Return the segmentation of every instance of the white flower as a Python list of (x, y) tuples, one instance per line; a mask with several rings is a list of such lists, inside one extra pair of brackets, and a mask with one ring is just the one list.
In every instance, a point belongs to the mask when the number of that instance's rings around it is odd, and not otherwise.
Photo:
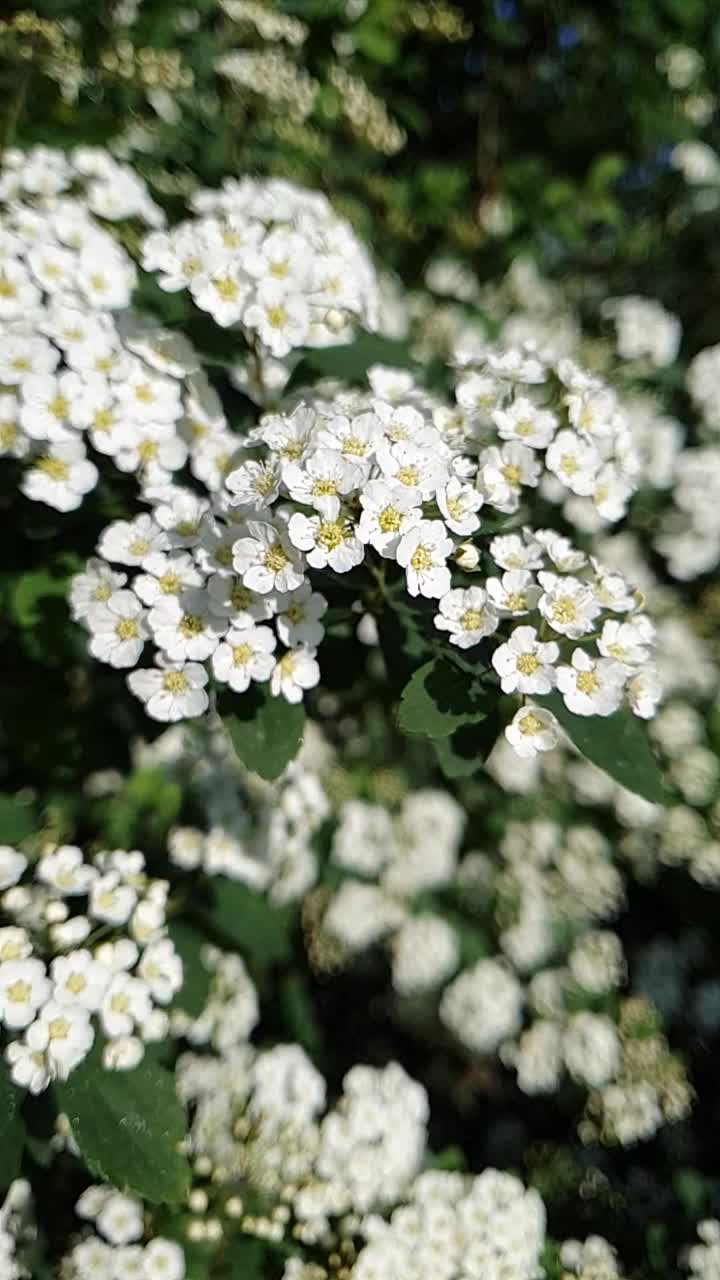
[(6, 1047), (5, 1055), (11, 1069), (10, 1073), (12, 1081), (21, 1088), (27, 1088), (31, 1094), (36, 1095), (44, 1091), (51, 1082), (51, 1073), (46, 1055), (41, 1051), (34, 1050), (24, 1042), (15, 1040)]
[(480, 520), (476, 513), (483, 504), (483, 497), (477, 490), (456, 478), (452, 478), (437, 490), (436, 499), (439, 508), (449, 529), (455, 534), (466, 536), (477, 530), (480, 524)]
[(537, 753), (552, 750), (559, 741), (558, 725), (551, 713), (532, 704), (528, 704), (519, 710), (505, 730), (505, 737), (518, 755), (525, 758), (532, 757)]
[(146, 704), (146, 712), (153, 719), (172, 722), (201, 715), (208, 708), (209, 700), (205, 688), (208, 678), (205, 668), (196, 663), (170, 664), (162, 668), (151, 669), (143, 668), (132, 671), (126, 679), (130, 690)]
[(300, 587), (305, 578), (296, 550), (283, 531), (269, 523), (249, 521), (247, 525), (247, 536), (241, 537), (234, 545), (234, 567), (241, 576), (245, 587), (264, 595), (271, 591), (288, 592)]
[(602, 656), (631, 667), (639, 666), (647, 662), (650, 652), (649, 646), (652, 642), (654, 629), (648, 619), (637, 618), (626, 622), (620, 622), (612, 619), (605, 621), (601, 634), (597, 641), (597, 647)]
[(62, 512), (74, 511), (81, 505), (83, 497), (96, 486), (99, 473), (94, 464), (88, 461), (84, 445), (79, 439), (50, 444), (42, 455), (34, 459), (21, 484), (21, 490), (30, 500), (42, 502)]
[(97, 1010), (108, 986), (110, 974), (106, 968), (94, 959), (88, 950), (76, 950), (65, 956), (57, 956), (51, 963), (50, 972), (53, 983), (53, 999), (59, 1004), (67, 1004), (78, 1005), (92, 1011)]
[(226, 629), (225, 620), (209, 612), (208, 595), (202, 590), (193, 588), (183, 592), (180, 599), (173, 595), (165, 596), (151, 609), (147, 617), (147, 622), (156, 643), (167, 655), (172, 662), (201, 661), (213, 653)]
[(282, 643), (289, 648), (303, 646), (314, 650), (320, 643), (324, 634), (324, 628), (320, 620), (327, 611), (327, 600), (319, 593), (313, 592), (310, 583), (306, 582), (294, 592), (278, 596), (276, 602), (277, 606), (276, 625), (278, 635)]
[(594, 445), (582, 439), (573, 431), (565, 430), (559, 432), (548, 449), (545, 458), (547, 468), (557, 476), (564, 486), (576, 494), (586, 496), (592, 493), (601, 460), (600, 455)]
[(141, 655), (148, 632), (145, 622), (145, 610), (135, 594), (127, 589), (114, 592), (105, 603), (95, 603), (89, 607), (86, 617), (86, 623), (91, 633), (89, 651), (96, 658), (117, 668), (134, 666)]
[(145, 1246), (143, 1258), (144, 1274), (147, 1280), (183, 1280), (186, 1273), (184, 1253), (180, 1245), (173, 1241), (160, 1237), (156, 1237)]
[(663, 688), (657, 672), (653, 666), (633, 675), (628, 682), (626, 691), (631, 708), (638, 717), (645, 719), (651, 719), (654, 715), (658, 704), (662, 698)]
[(104, 529), (98, 544), (98, 555), (111, 562), (134, 566), (142, 565), (151, 552), (166, 549), (168, 544), (167, 536), (150, 515), (143, 514), (130, 521), (114, 521)]
[(96, 1229), (113, 1245), (124, 1245), (141, 1239), (143, 1232), (143, 1210), (141, 1202), (133, 1197), (114, 1192), (105, 1197), (96, 1218)]
[(490, 556), (499, 567), (505, 570), (528, 570), (540, 568), (543, 564), (541, 546), (533, 540), (532, 531), (525, 531), (529, 541), (525, 542), (518, 534), (499, 535), (492, 539), (489, 546)]
[(497, 410), (491, 415), (502, 439), (515, 440), (531, 448), (542, 449), (548, 446), (558, 426), (558, 419), (552, 411), (539, 409), (529, 398), (519, 396), (507, 410)]
[(512, 441), (501, 448), (493, 446), (481, 452), (476, 484), (488, 503), (502, 512), (511, 514), (519, 509), (522, 486), (536, 487), (542, 470), (533, 450)]
[(26, 1043), (33, 1053), (44, 1055), (50, 1075), (65, 1081), (71, 1072), (87, 1056), (94, 1042), (94, 1032), (87, 1009), (78, 1006), (63, 1005), (51, 1000), (41, 1010), (36, 1020), (28, 1028), (25, 1035)]
[(499, 646), (492, 655), (492, 664), (500, 677), (501, 687), (504, 693), (546, 694), (555, 686), (555, 669), (553, 665), (559, 656), (559, 648), (555, 642), (543, 643), (539, 642), (536, 628), (529, 626), (519, 626), (513, 631), (508, 642)]
[(396, 556), (398, 564), (406, 570), (407, 588), (410, 595), (437, 598), (444, 596), (450, 589), (451, 577), (446, 562), (454, 547), (441, 520), (423, 520), (403, 535), (398, 545)]
[(538, 602), (538, 609), (554, 631), (571, 639), (577, 639), (592, 630), (594, 621), (601, 611), (602, 607), (592, 587), (578, 579), (571, 576), (561, 577), (549, 572), (540, 572), (538, 576), (543, 592)]
[(31, 955), (33, 948), (28, 934), (25, 929), (13, 926), (0, 928), (0, 962), (25, 959)]
[(360, 542), (372, 545), (384, 558), (395, 558), (399, 542), (405, 532), (417, 524), (422, 517), (422, 513), (417, 492), (400, 484), (376, 479), (368, 481), (358, 496), (363, 510), (356, 532)]
[(119, 871), (109, 870), (95, 880), (91, 888), (88, 912), (94, 918), (115, 925), (125, 925), (129, 919), (137, 901), (137, 890), (130, 885), (122, 883)]
[(560, 665), (557, 670), (557, 689), (562, 693), (565, 704), (573, 714), (608, 716), (618, 709), (622, 700), (622, 689), (627, 673), (621, 664), (607, 658), (593, 659), (583, 650), (575, 648), (570, 665)]
[(496, 630), (500, 619), (488, 602), (485, 590), (479, 587), (452, 589), (442, 596), (438, 606), (439, 610), (434, 619), (436, 629), (450, 633), (450, 643), (462, 649), (471, 647)]
[(288, 534), (293, 546), (307, 553), (307, 563), (314, 568), (321, 569), (328, 566), (337, 573), (348, 572), (364, 559), (364, 548), (355, 535), (353, 523), (341, 516), (335, 519), (327, 519), (321, 515), (309, 517), (297, 511), (291, 518), (288, 525)]
[(273, 616), (276, 600), (270, 593), (264, 596), (249, 590), (235, 575), (226, 573), (215, 573), (207, 581), (208, 604), (210, 611), (225, 619), (226, 623), (237, 628), (242, 628), (256, 622), (267, 620)]
[(83, 572), (72, 577), (69, 597), (73, 618), (79, 621), (84, 620), (91, 606), (97, 603), (106, 603), (114, 591), (121, 589), (127, 581), (127, 575), (113, 571), (107, 563), (97, 558), (90, 558), (87, 563)]
[(312, 506), (328, 521), (337, 521), (340, 511), (340, 498), (360, 488), (367, 472), (338, 453), (328, 449), (321, 449), (310, 455), (302, 464), (294, 462), (286, 463), (282, 470), (282, 479), (291, 497), (297, 502)]
[(52, 988), (47, 976), (44, 963), (39, 959), (31, 957), (26, 959), (5, 962), (0, 965), (0, 1019), (8, 1028), (15, 1029), (25, 1027), (32, 1022), (38, 1008), (46, 1002), (50, 996)]
[(105, 1070), (133, 1070), (143, 1059), (145, 1050), (142, 1040), (135, 1036), (119, 1036), (107, 1042), (103, 1049), (102, 1064)]
[(223, 683), (227, 683), (235, 692), (244, 692), (249, 687), (251, 680), (264, 681), (269, 679), (275, 665), (273, 654), (276, 644), (276, 637), (268, 626), (249, 626), (242, 629), (231, 629), (213, 653), (212, 664), (214, 675)]
[(580, 1012), (571, 1017), (563, 1037), (563, 1055), (568, 1069), (573, 1078), (593, 1088), (599, 1088), (608, 1083), (616, 1073), (620, 1063), (620, 1041), (615, 1025), (605, 1016), (587, 1012)]
[(309, 332), (309, 311), (306, 303), (300, 296), (289, 293), (285, 284), (270, 278), (260, 282), (253, 302), (244, 309), (242, 317), (243, 324), (247, 329), (257, 332), (259, 339), (274, 357), (284, 357), (295, 347), (302, 346)]
[[(349, 461), (361, 465), (370, 463), (383, 436), (381, 423), (373, 413), (362, 413), (351, 418), (343, 415), (334, 416), (317, 429), (317, 443), (320, 448), (333, 450), (340, 453)], [(368, 378), (371, 382), (372, 370), (368, 370)]]
[(415, 441), (401, 441), (389, 445), (385, 442), (379, 446), (377, 459), (383, 478), (395, 488), (402, 486), (412, 494), (416, 504), (422, 499), (429, 500), (447, 478), (447, 464), (445, 458), (438, 454), (438, 450), (420, 446)]
[(61, 845), (44, 852), (36, 865), (35, 872), (37, 879), (51, 886), (64, 897), (85, 895), (97, 877), (96, 869), (85, 863), (81, 849), (75, 846)]
[(304, 691), (317, 685), (320, 678), (320, 669), (312, 653), (305, 648), (301, 647), (287, 651), (277, 662), (272, 673), (271, 682), (271, 691), (274, 696), (282, 695), (289, 703), (297, 703), (302, 701)]
[(103, 1030), (111, 1038), (131, 1035), (135, 1025), (140, 1025), (152, 1014), (152, 1004), (147, 983), (126, 973), (118, 973), (112, 979), (103, 999), (100, 1009), (100, 1014)]
[(168, 553), (157, 551), (149, 554), (143, 562), (144, 572), (135, 576), (132, 587), (137, 596), (147, 605), (154, 605), (164, 596), (171, 595), (178, 596), (189, 588), (202, 586), (204, 579), (191, 556), (187, 552), (175, 551)]
[(439, 985), (446, 980), (457, 967), (460, 954), (459, 942), (454, 929), (441, 917), (427, 914), (411, 917), (403, 924), (392, 940), (392, 986), (401, 995), (411, 995)]
[(531, 611), (537, 604), (541, 593), (532, 574), (523, 569), (505, 571), (501, 579), (493, 577), (487, 579), (486, 588), (489, 601), (497, 612), (504, 615), (521, 616)]
[(24, 855), (9, 846), (0, 845), (0, 891), (16, 884), (20, 879), (27, 865), (27, 860)]
[(280, 489), (281, 475), (277, 464), (272, 461), (248, 461), (228, 473), (225, 483), (227, 488), (233, 496), (234, 503), (249, 507), (258, 512), (270, 506), (278, 496)]

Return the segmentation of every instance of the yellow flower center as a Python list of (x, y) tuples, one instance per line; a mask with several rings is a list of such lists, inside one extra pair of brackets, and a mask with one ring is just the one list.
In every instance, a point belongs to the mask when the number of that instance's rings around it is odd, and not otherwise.
[(576, 676), (576, 687), (578, 691), (586, 695), (591, 695), (595, 693), (599, 687), (599, 681), (595, 673), (590, 670), (585, 672), (579, 672)]
[(517, 670), (522, 674), (528, 676), (533, 674), (538, 670), (540, 663), (536, 656), (532, 652), (527, 652), (522, 654), (517, 658), (516, 665)]
[(285, 617), (292, 623), (296, 625), (302, 621), (305, 615), (302, 607), (298, 604), (291, 604), (285, 611)]
[(0, 297), (5, 298), (14, 298), (17, 294), (16, 287), (4, 276), (0, 278)]
[(400, 468), (396, 474), (396, 479), (401, 483), (409, 487), (415, 487), (419, 479), (419, 473), (416, 467), (409, 466)]
[(289, 274), (289, 261), (286, 259), (271, 262), (269, 274), (276, 279), (286, 279)]
[(31, 366), (30, 360), (26, 357), (18, 356), (11, 361), (11, 367), (16, 371), (21, 372), (28, 371)]
[(169, 671), (164, 674), (162, 684), (164, 691), (176, 694), (185, 692), (189, 686), (189, 682), (187, 676), (181, 671)]
[(134, 556), (144, 556), (148, 552), (150, 545), (147, 540), (140, 538), (136, 538), (129, 544), (128, 551)]
[(114, 1012), (123, 1014), (127, 1012), (129, 1004), (128, 998), (123, 992), (119, 992), (112, 996), (110, 1003), (111, 1010)]
[(178, 575), (172, 572), (167, 572), (158, 579), (159, 586), (162, 593), (168, 595), (177, 593), (181, 585)]
[(569, 477), (575, 474), (579, 468), (577, 460), (575, 456), (571, 454), (566, 454), (561, 457), (559, 468), (563, 474)]
[(181, 269), (184, 275), (191, 277), (200, 271), (202, 263), (199, 257), (190, 255), (183, 260), (181, 264)]
[(346, 437), (343, 442), (342, 449), (343, 454), (358, 457), (364, 457), (367, 451), (367, 443), (358, 437), (350, 435)]
[(288, 677), (292, 676), (297, 662), (297, 657), (290, 650), (279, 661), (278, 666), (283, 676)]
[(272, 573), (276, 574), (282, 571), (289, 562), (290, 559), (281, 544), (276, 542), (266, 550), (264, 557), (264, 564)]
[(411, 558), (410, 563), (411, 567), (417, 572), (421, 572), (429, 570), (433, 564), (432, 554), (427, 547), (421, 545), (416, 549)]
[(70, 1025), (64, 1017), (59, 1017), (51, 1020), (48, 1026), (48, 1035), (51, 1040), (66, 1039), (70, 1031)]
[(239, 293), (238, 284), (230, 278), (225, 277), (217, 279), (213, 282), (214, 287), (219, 297), (224, 301), (235, 301)]
[(97, 585), (92, 594), (93, 599), (99, 602), (106, 602), (110, 597), (112, 593), (112, 585), (108, 582), (102, 582)]
[(45, 474), (52, 480), (58, 482), (62, 482), (67, 479), (69, 472), (69, 466), (63, 460), (47, 456), (39, 459), (35, 465), (37, 470), (41, 471)]
[(29, 984), (19, 979), (6, 988), (6, 997), (11, 1003), (20, 1004), (26, 1003), (29, 999), (31, 994), (31, 988)]
[(199, 525), (198, 521), (187, 520), (177, 522), (175, 527), (176, 533), (183, 537), (190, 537), (197, 533)]
[(17, 959), (19, 957), (21, 948), (17, 942), (5, 942), (0, 948), (0, 961), (4, 962)]
[(521, 612), (527, 610), (527, 597), (525, 593), (521, 592), (509, 592), (506, 597), (505, 607), (511, 612)]
[(151, 386), (146, 383), (140, 383), (135, 388), (135, 398), (142, 403), (152, 403), (155, 398), (155, 396)]
[(252, 660), (254, 652), (251, 646), (247, 644), (232, 647), (233, 662), (233, 666), (240, 667), (244, 666)]
[(0, 425), (0, 445), (4, 448), (8, 448), (12, 446), (17, 438), (18, 432), (16, 425), (12, 422), (2, 422)]
[(117, 624), (115, 629), (118, 639), (122, 641), (126, 641), (137, 638), (138, 634), (138, 627), (136, 621), (132, 618), (122, 618)]
[(396, 533), (400, 530), (402, 521), (402, 513), (392, 507), (387, 507), (378, 515), (378, 524), (382, 533), (387, 534), (392, 534)]
[(66, 987), (72, 994), (76, 995), (85, 990), (87, 986), (87, 982), (83, 974), (79, 973), (72, 973), (65, 983)]
[(99, 273), (94, 273), (89, 278), (90, 287), (99, 292), (104, 292), (107, 288), (107, 282), (105, 277)]
[(312, 497), (333, 496), (337, 496), (337, 485), (332, 479), (320, 479), (315, 481), (312, 488)]
[(458, 520), (464, 515), (464, 505), (461, 499), (457, 498), (448, 498), (446, 501), (447, 510), (452, 518)]
[(515, 428), (515, 433), (522, 438), (529, 438), (534, 432), (534, 426), (532, 422), (528, 420), (522, 420), (517, 422)]
[(179, 625), (180, 632), (188, 639), (196, 637), (202, 634), (204, 629), (204, 623), (203, 618), (197, 615), (190, 614), (186, 614), (183, 618)]
[(464, 611), (459, 620), (462, 629), (467, 632), (471, 632), (480, 629), (484, 620), (484, 614), (482, 610), (470, 608)]
[(223, 544), (216, 549), (214, 553), (214, 558), (217, 564), (223, 567), (229, 567), (232, 563), (233, 555), (231, 546), (227, 544)]
[(138, 447), (138, 454), (141, 462), (144, 464), (151, 462), (158, 454), (158, 445), (156, 441), (149, 439), (144, 439)]
[(514, 488), (520, 487), (521, 483), (521, 474), (520, 469), (517, 465), (509, 464), (502, 468), (502, 474), (509, 485)]
[(543, 731), (544, 726), (543, 722), (537, 714), (533, 712), (529, 712), (523, 716), (519, 723), (520, 733), (524, 736), (533, 736)]
[(69, 404), (66, 398), (59, 393), (47, 406), (49, 412), (59, 420), (64, 419), (68, 414)]
[(303, 448), (302, 444), (298, 442), (289, 442), (282, 448), (281, 453), (283, 457), (291, 461), (296, 461), (302, 456)]
[(342, 525), (338, 520), (333, 522), (322, 522), (319, 527), (316, 538), (317, 543), (324, 547), (328, 551), (332, 551), (342, 544), (347, 535)]
[(267, 319), (270, 326), (276, 329), (282, 329), (288, 321), (288, 314), (286, 308), (280, 304), (267, 308)]
[(106, 408), (95, 411), (93, 418), (93, 426), (97, 431), (109, 431), (113, 424), (113, 412)]
[(258, 494), (265, 497), (272, 489), (274, 485), (274, 477), (272, 471), (267, 468), (263, 468), (263, 470), (258, 474), (253, 483), (253, 487)]
[(577, 620), (577, 608), (572, 597), (564, 596), (566, 597), (560, 597), (553, 603), (552, 610), (552, 616), (553, 620), (565, 625), (573, 623)]
[(230, 601), (233, 607), (237, 611), (245, 610), (250, 602), (251, 597), (248, 589), (241, 585), (237, 585), (232, 591), (230, 595)]
[(608, 645), (608, 653), (614, 658), (619, 661), (624, 661), (626, 653), (625, 647), (618, 643)]

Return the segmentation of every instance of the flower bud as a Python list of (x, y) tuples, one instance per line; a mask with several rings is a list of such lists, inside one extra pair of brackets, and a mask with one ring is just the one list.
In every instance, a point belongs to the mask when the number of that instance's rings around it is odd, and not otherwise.
[(458, 566), (465, 571), (471, 572), (477, 569), (480, 561), (480, 554), (476, 547), (471, 543), (466, 542), (459, 545), (454, 554), (454, 558)]

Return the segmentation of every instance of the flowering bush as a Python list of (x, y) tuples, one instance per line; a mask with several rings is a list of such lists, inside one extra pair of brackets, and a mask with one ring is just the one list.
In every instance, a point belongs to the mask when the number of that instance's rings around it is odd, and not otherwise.
[[(0, 1031), (0, 1280), (435, 1280), (663, 1280), (715, 1276), (720, 1238), (720, 1188), (713, 1166), (720, 1009), (715, 909), (720, 870), (717, 344), (706, 255), (720, 169), (713, 141), (715, 54), (699, 3), (605, 16), (582, 4), (565, 25), (535, 4), (296, 3), (209, 0), (171, 14), (163, 0), (123, 1), (104, 14), (12, 11), (0, 20), (0, 73), (8, 78), (0, 170), (0, 501), (7, 526), (0, 575)], [(623, 53), (602, 68), (618, 109), (599, 111), (592, 51), (603, 34)]]

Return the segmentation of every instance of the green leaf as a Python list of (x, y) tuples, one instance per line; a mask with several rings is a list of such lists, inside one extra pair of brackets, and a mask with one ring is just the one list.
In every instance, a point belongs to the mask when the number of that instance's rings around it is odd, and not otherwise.
[(360, 332), (353, 342), (335, 346), (306, 350), (291, 379), (291, 386), (301, 385), (305, 381), (322, 377), (340, 378), (344, 381), (364, 384), (368, 368), (378, 363), (398, 368), (413, 369), (417, 367), (403, 342), (368, 333)]
[(40, 606), (42, 601), (49, 598), (65, 597), (69, 578), (78, 565), (73, 557), (73, 564), (57, 565), (61, 576), (54, 576), (45, 569), (35, 570), (21, 575), (14, 583), (11, 594), (11, 608), (14, 619), (23, 628), (39, 625), (42, 616)]
[(252, 963), (254, 968), (264, 969), (273, 964), (285, 961), (290, 957), (290, 929), (294, 914), (294, 909), (273, 907), (264, 897), (238, 882), (217, 877), (214, 882), (214, 904), (211, 910), (200, 913), (214, 930), (219, 930), (226, 941), (234, 946)]
[(273, 697), (267, 689), (255, 686), (245, 694), (233, 698), (230, 704), (234, 708), (229, 715), (221, 710), (222, 719), (237, 755), (247, 768), (269, 781), (277, 779), (298, 752), (304, 731), (305, 715), (302, 703), (290, 704), (282, 697)]
[(580, 717), (568, 711), (560, 694), (554, 693), (536, 697), (536, 701), (552, 712), (573, 743), (585, 757), (627, 789), (655, 804), (667, 804), (672, 802), (672, 795), (664, 783), (659, 765), (651, 749), (648, 737), (640, 720), (627, 709), (622, 709), (607, 717)]
[(145, 1060), (135, 1069), (128, 1071), (104, 1071), (96, 1051), (73, 1071), (66, 1082), (55, 1086), (59, 1107), (68, 1115), (73, 1136), (90, 1173), (121, 1189), (132, 1192), (153, 1203), (177, 1203), (184, 1200), (190, 1184), (190, 1171), (186, 1158), (178, 1149), (186, 1133), (186, 1121), (183, 1109), (176, 1095), (173, 1076), (167, 1071)]
[(36, 830), (38, 826), (38, 821), (30, 803), (18, 797), (0, 793), (0, 843), (12, 845), (16, 845)]
[(198, 1017), (206, 1006), (210, 984), (210, 975), (202, 960), (202, 953), (207, 941), (203, 935), (184, 922), (172, 920), (168, 928), (169, 935), (182, 961), (183, 967), (183, 985), (173, 1001), (173, 1007), (182, 1010), (194, 1018)]
[(0, 1059), (0, 1149), (2, 1156), (0, 1163), (0, 1190), (4, 1190), (17, 1175), (19, 1171), (23, 1152), (25, 1132), (20, 1112), (20, 1106), (24, 1095), (11, 1081), (3, 1062)]
[(447, 738), (462, 726), (473, 723), (485, 717), (486, 707), (475, 705), (475, 690), (473, 678), (462, 671), (448, 658), (440, 657), (426, 663), (416, 671), (403, 691), (398, 712), (398, 724), (406, 734), (420, 734), (435, 739)]
[(460, 779), (469, 777), (481, 770), (497, 739), (501, 728), (498, 718), (491, 715), (472, 724), (462, 726), (447, 737), (433, 739), (433, 745), (439, 765), (444, 775), (450, 779)]

